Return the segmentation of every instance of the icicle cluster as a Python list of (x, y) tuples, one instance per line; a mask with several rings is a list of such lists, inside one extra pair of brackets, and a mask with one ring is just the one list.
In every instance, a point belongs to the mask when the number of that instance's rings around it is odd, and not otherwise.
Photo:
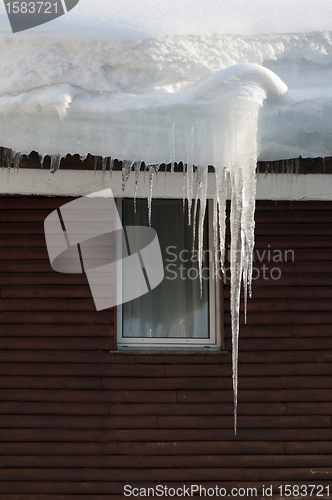
[[(214, 215), (213, 219), (215, 256), (215, 272), (217, 280), (219, 270), (224, 271), (225, 243), (226, 200), (229, 196), (231, 200), (230, 224), (231, 234), (230, 263), (231, 267), (231, 313), (233, 386), (234, 402), (234, 423), (235, 435), (237, 430), (238, 380), (238, 361), (241, 284), (244, 288), (245, 320), (247, 313), (247, 296), (251, 296), (254, 242), (257, 148), (258, 113), (266, 97), (279, 98), (286, 94), (288, 88), (277, 76), (268, 70), (253, 64), (235, 66), (222, 71), (201, 84), (187, 97), (179, 115), (180, 119), (174, 120), (174, 114), (169, 114), (169, 157), (172, 173), (176, 162), (183, 161), (183, 144), (185, 144), (186, 160), (183, 169), (185, 175), (184, 190), (184, 200), (187, 199), (189, 224), (191, 224), (191, 208), (194, 200), (194, 228), (198, 216), (198, 242), (201, 289), (202, 287), (203, 233), (206, 208), (208, 172), (206, 158), (211, 158), (215, 171)], [(155, 165), (148, 165), (150, 190), (149, 201), (149, 224), (151, 221), (151, 206), (153, 179), (159, 167)], [(124, 187), (132, 167), (128, 164), (123, 167)], [(289, 165), (285, 165), (287, 173), (293, 170)], [(196, 187), (194, 181), (194, 173), (196, 169)], [(136, 187), (138, 181), (136, 171)]]
[[(226, 202), (229, 195), (231, 199), (231, 213), (230, 217), (231, 239), (230, 259), (231, 271), (232, 355), (234, 400), (234, 425), (236, 434), (237, 422), (238, 359), (241, 282), (243, 283), (245, 299), (245, 316), (247, 296), (251, 294), (252, 272), (252, 263), (254, 244), (254, 224), (257, 152), (257, 124), (259, 107), (256, 102), (245, 103), (235, 100), (231, 105), (223, 106), (215, 116), (215, 123), (210, 127), (218, 133), (212, 135), (215, 160), (215, 186), (213, 222), (215, 255), (215, 279), (220, 275), (220, 271), (224, 272), (224, 262), (226, 251)], [(208, 179), (208, 168), (204, 166), (194, 166), (194, 160), (204, 148), (204, 128), (199, 120), (181, 129), (179, 124), (172, 124), (169, 135), (171, 172), (174, 172), (174, 160), (176, 156), (176, 137), (181, 133), (186, 139), (187, 161), (183, 164), (184, 180), (184, 200), (187, 200), (188, 214), (188, 223), (193, 225), (194, 240), (195, 236), (196, 219), (198, 223), (198, 242), (199, 268), (202, 288), (202, 275), (204, 224), (206, 210)], [(122, 186), (124, 191), (131, 172), (135, 170), (135, 199), (141, 166), (140, 162), (122, 161)], [(147, 164), (144, 170), (148, 172), (149, 185), (148, 210), (149, 225), (151, 223), (151, 206), (154, 178), (160, 168), (159, 164)], [(194, 203), (193, 222), (191, 218), (192, 203)]]
[[(231, 266), (231, 304), (232, 326), (232, 353), (234, 404), (234, 425), (236, 434), (237, 422), (238, 362), (240, 294), (242, 281), (244, 286), (245, 302), (251, 293), (252, 273), (252, 263), (254, 244), (254, 219), (256, 184), (257, 144), (257, 123), (259, 106), (255, 103), (246, 103), (235, 101), (230, 105), (222, 107), (212, 128), (218, 132), (213, 135), (215, 178), (214, 213), (213, 220), (215, 257), (215, 270), (216, 280), (220, 270), (224, 272), (225, 242), (226, 201), (229, 194), (231, 199), (231, 214), (230, 218), (231, 236), (230, 262)], [(195, 157), (203, 146), (202, 140), (201, 127), (199, 123), (197, 127), (191, 125), (186, 132), (187, 144), (186, 187), (189, 213), (191, 208), (192, 200), (195, 199), (194, 212), (195, 219), (198, 211), (198, 245), (200, 269), (200, 276), (202, 271), (203, 241), (203, 231), (206, 208), (208, 169), (204, 167), (197, 167), (196, 191), (194, 194), (193, 169), (194, 148), (197, 149)], [(175, 149), (172, 134), (170, 138), (171, 152)]]

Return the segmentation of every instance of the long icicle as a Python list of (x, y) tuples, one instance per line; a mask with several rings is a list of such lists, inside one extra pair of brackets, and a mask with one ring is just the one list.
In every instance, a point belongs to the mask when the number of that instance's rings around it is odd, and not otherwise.
[(198, 193), (198, 197), (200, 204), (199, 208), (198, 227), (198, 258), (199, 266), (200, 288), (200, 292), (202, 297), (203, 289), (202, 271), (203, 259), (204, 230), (204, 222), (206, 210), (207, 198), (208, 169), (204, 167), (197, 167), (198, 172), (198, 187), (197, 185)]
[(241, 290), (241, 282), (243, 265), (241, 225), (242, 208), (242, 176), (241, 169), (237, 168), (231, 174), (231, 186), (232, 190), (230, 223), (231, 229), (231, 249), (230, 253), (231, 267), (231, 314), (232, 336), (232, 357), (233, 375), (232, 373), (233, 385), (234, 413), (234, 427), (235, 435), (237, 432), (237, 416), (238, 394), (238, 361), (239, 339), (240, 294)]

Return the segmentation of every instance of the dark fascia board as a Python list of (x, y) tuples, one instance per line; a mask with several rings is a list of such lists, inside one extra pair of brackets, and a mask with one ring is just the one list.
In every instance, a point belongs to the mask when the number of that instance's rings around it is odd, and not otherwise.
[[(257, 166), (257, 173), (274, 174), (283, 174), (287, 173), (306, 174), (332, 174), (332, 157), (302, 158), (303, 157), (286, 159), (274, 161), (258, 161)], [(95, 156), (89, 154), (85, 159), (81, 159), (79, 155), (68, 155), (61, 159), (60, 169), (65, 170), (96, 170), (100, 171), (103, 169), (101, 157)], [(20, 163), (20, 168), (33, 169), (40, 168), (49, 169), (51, 164), (51, 160), (50, 156), (46, 156), (42, 164), (39, 156), (37, 152), (33, 151), (28, 155), (22, 155)], [(10, 162), (11, 154), (11, 150), (0, 147), (0, 167), (5, 168), (9, 168), (14, 166), (14, 162)], [(122, 171), (122, 162), (115, 158), (113, 168), (114, 171)], [(183, 162), (175, 164), (174, 172), (183, 172)], [(171, 165), (161, 164), (159, 170), (162, 171), (171, 171)], [(141, 167), (142, 172), (146, 169), (146, 165), (142, 162)], [(214, 166), (208, 166), (209, 172), (214, 172)], [(107, 170), (110, 170), (110, 161), (107, 164)]]

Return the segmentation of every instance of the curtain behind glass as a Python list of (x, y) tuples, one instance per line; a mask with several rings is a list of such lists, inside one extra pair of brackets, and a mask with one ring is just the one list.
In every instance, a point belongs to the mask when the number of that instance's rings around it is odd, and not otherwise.
[[(165, 338), (209, 338), (209, 304), (208, 300), (209, 292), (209, 265), (208, 252), (205, 253), (204, 267), (203, 294), (201, 298), (198, 272), (197, 241), (193, 254), (193, 227), (188, 225), (188, 218), (187, 211), (183, 212), (183, 200), (152, 200), (152, 221), (151, 225), (157, 232), (163, 256), (165, 272), (165, 277), (162, 283), (149, 293), (123, 305), (123, 337), (128, 338), (138, 337)], [(125, 199), (123, 203), (123, 226), (139, 225), (148, 226), (148, 215), (147, 200), (136, 200), (136, 214), (133, 200)], [(207, 250), (208, 232), (205, 226), (204, 235), (204, 249)]]

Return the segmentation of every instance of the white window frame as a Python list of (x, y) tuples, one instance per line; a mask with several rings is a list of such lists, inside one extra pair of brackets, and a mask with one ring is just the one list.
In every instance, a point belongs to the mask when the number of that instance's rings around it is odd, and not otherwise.
[[(222, 330), (222, 320), (221, 316), (222, 312), (221, 303), (221, 281), (218, 276), (217, 281), (213, 278), (209, 278), (209, 338), (202, 339), (192, 338), (147, 338), (125, 338), (122, 336), (123, 330), (123, 305), (117, 306), (116, 324), (117, 336), (117, 347), (119, 350), (140, 349), (164, 349), (197, 350), (201, 351), (212, 350), (219, 350), (223, 347)], [(213, 249), (214, 245), (213, 230), (213, 203), (211, 199), (208, 202), (209, 250)], [(122, 293), (122, 258), (117, 258), (117, 291), (118, 303), (121, 303)], [(209, 266), (210, 276), (214, 276), (214, 260), (209, 259)], [(122, 199), (117, 199), (117, 205), (121, 221), (122, 219)], [(117, 255), (122, 256), (122, 242), (120, 237), (118, 240)], [(210, 255), (214, 255), (214, 251), (210, 251)]]

